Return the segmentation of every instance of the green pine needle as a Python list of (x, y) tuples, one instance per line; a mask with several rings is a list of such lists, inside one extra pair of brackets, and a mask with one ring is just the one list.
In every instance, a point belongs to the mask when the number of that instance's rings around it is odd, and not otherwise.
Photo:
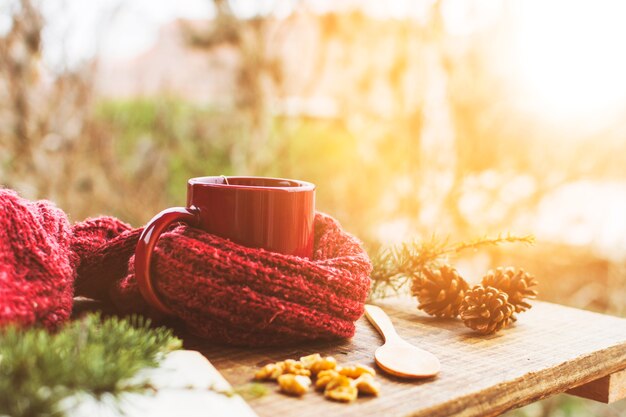
[(0, 330), (0, 416), (8, 415), (14, 417), (62, 415), (59, 404), (62, 399), (80, 392), (100, 398), (106, 394), (116, 397), (125, 392), (143, 391), (150, 388), (148, 382), (130, 380), (140, 369), (157, 366), (166, 353), (181, 348), (182, 344), (167, 328), (150, 328), (150, 322), (140, 317), (131, 317), (127, 319), (109, 318), (102, 320), (99, 314), (91, 314), (82, 319), (69, 323), (55, 334), (39, 328), (21, 329), (12, 325)]
[(436, 266), (450, 257), (471, 249), (476, 250), (488, 246), (493, 246), (508, 243), (534, 244), (534, 237), (530, 235), (524, 236), (517, 236), (510, 234), (500, 235), (493, 237), (483, 237), (468, 241), (450, 244), (448, 239), (442, 240), (433, 235), (430, 240), (421, 242), (407, 242), (392, 246), (379, 249), (372, 258), (373, 270), (371, 274), (372, 285), (370, 291), (369, 300), (375, 300), (402, 293), (413, 279), (420, 275), (424, 269)]
[(530, 235), (522, 236), (518, 236), (508, 233), (505, 235), (500, 234), (495, 237), (482, 237), (466, 242), (459, 243), (449, 248), (449, 251), (457, 254), (468, 249), (478, 249), (487, 246), (496, 246), (505, 243), (521, 243), (529, 245), (534, 244), (535, 240), (534, 236)]

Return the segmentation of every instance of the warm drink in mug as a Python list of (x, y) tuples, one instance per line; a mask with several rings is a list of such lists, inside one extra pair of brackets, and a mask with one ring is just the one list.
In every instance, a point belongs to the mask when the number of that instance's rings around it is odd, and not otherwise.
[(169, 309), (163, 304), (155, 293), (150, 274), (150, 265), (152, 252), (160, 235), (173, 223), (182, 222), (248, 247), (265, 249), (276, 252), (303, 257), (311, 257), (313, 250), (315, 203), (315, 185), (307, 182), (287, 179), (256, 177), (235, 177), (216, 176), (193, 178), (187, 182), (187, 207), (169, 208), (156, 215), (146, 226), (139, 239), (135, 255), (135, 272), (140, 291), (145, 299), (153, 306), (164, 312), (169, 313)]

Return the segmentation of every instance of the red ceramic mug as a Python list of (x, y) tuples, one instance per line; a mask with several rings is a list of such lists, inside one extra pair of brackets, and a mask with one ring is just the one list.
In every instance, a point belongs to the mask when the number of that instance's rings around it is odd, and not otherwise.
[(215, 176), (189, 179), (187, 186), (187, 207), (177, 207), (166, 209), (151, 219), (142, 232), (137, 245), (135, 255), (135, 274), (141, 294), (150, 304), (165, 313), (172, 313), (161, 301), (155, 292), (150, 273), (151, 256), (159, 236), (174, 222), (183, 222), (247, 247), (262, 248), (276, 252), (303, 257), (311, 257), (313, 250), (315, 202), (315, 185), (307, 182), (288, 179), (257, 177), (236, 177)]

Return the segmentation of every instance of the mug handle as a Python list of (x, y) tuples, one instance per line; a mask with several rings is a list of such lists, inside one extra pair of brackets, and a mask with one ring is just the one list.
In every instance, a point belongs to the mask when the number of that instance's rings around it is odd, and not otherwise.
[(135, 275), (140, 292), (143, 297), (149, 304), (165, 314), (172, 315), (173, 313), (159, 298), (156, 294), (151, 278), (150, 271), (151, 257), (155, 246), (160, 236), (172, 223), (179, 222), (184, 222), (192, 226), (197, 226), (199, 223), (199, 212), (197, 208), (173, 207), (164, 210), (152, 218), (145, 227), (140, 236), (136, 247), (134, 264), (135, 268)]

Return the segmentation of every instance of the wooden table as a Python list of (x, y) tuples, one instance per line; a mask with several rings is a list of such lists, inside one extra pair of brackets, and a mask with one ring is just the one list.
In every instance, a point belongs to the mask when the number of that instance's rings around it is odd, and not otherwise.
[[(295, 416), (325, 417), (338, 416), (491, 416), (570, 389), (579, 395), (609, 402), (626, 397), (626, 319), (603, 315), (548, 303), (536, 302), (533, 309), (520, 315), (517, 324), (495, 335), (481, 336), (473, 333), (458, 320), (438, 319), (426, 316), (415, 308), (415, 302), (410, 299), (391, 299), (378, 304), (390, 315), (400, 335), (415, 344), (437, 354), (442, 364), (442, 371), (436, 378), (422, 381), (407, 381), (380, 374), (377, 378), (382, 384), (382, 392), (379, 398), (361, 398), (351, 404), (334, 403), (326, 400), (318, 392), (310, 392), (302, 398), (291, 398), (278, 393), (276, 384), (267, 383), (271, 393), (248, 403), (260, 417)], [(235, 387), (249, 382), (256, 369), (264, 364), (317, 352), (333, 356), (341, 363), (358, 362), (374, 366), (373, 351), (382, 343), (382, 339), (365, 318), (360, 318), (354, 338), (343, 342), (319, 343), (281, 348), (247, 349), (212, 346), (198, 340), (186, 339), (185, 348), (200, 350)]]

